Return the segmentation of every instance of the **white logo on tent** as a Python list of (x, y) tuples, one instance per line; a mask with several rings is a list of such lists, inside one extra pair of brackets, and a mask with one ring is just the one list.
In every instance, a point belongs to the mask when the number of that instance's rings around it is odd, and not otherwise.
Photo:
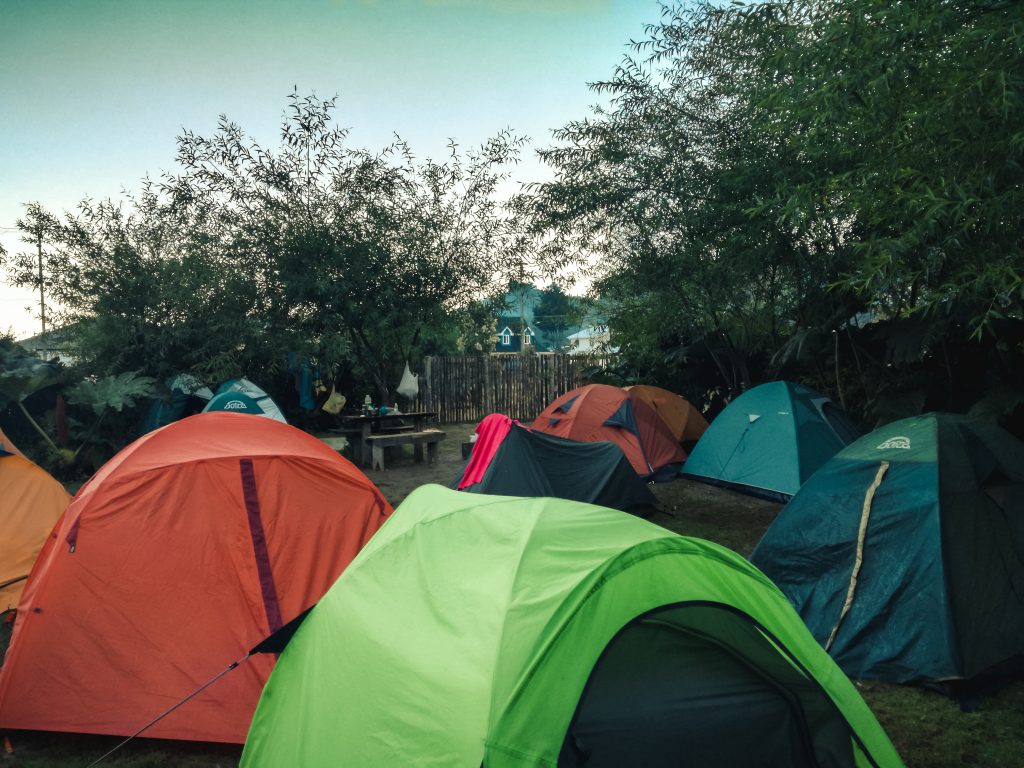
[(246, 410), (247, 406), (244, 402), (237, 400), (231, 400), (224, 404), (223, 407), (224, 410)]
[(876, 447), (878, 450), (893, 449), (911, 449), (911, 443), (909, 438), (904, 436), (895, 436), (888, 439)]

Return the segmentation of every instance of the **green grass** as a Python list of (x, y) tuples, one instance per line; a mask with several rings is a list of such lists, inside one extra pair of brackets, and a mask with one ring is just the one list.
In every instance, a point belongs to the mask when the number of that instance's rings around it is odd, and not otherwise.
[[(13, 755), (3, 755), (0, 764), (3, 768), (84, 768), (124, 739), (111, 737), (33, 732), (20, 732), (10, 736), (14, 751)], [(183, 742), (140, 739), (130, 743), (103, 761), (100, 766), (116, 768), (226, 768), (237, 766), (241, 752), (241, 745), (196, 744)]]
[(957, 768), (963, 766), (983, 766), (987, 768), (1021, 768), (1024, 764), (1024, 683), (1015, 683), (987, 700), (974, 712), (964, 712), (951, 700), (932, 691), (912, 686), (900, 686), (874, 682), (865, 682), (857, 684), (866, 701), (887, 732), (909, 768)]

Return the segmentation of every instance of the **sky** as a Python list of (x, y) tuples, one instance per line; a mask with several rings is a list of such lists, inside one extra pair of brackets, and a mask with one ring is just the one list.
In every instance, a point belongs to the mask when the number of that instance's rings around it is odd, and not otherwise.
[[(9, 253), (30, 250), (13, 230), (26, 202), (38, 202), (55, 214), (72, 209), (84, 196), (99, 199), (138, 189), (141, 178), (175, 170), (175, 138), (184, 129), (210, 136), (223, 113), (266, 146), (278, 147), (278, 129), (290, 92), (338, 98), (337, 123), (350, 129), (349, 146), (382, 149), (399, 133), (420, 157), (441, 157), (449, 137), (470, 148), (505, 128), (530, 138), (530, 147), (514, 174), (519, 182), (549, 179), (551, 172), (533, 156), (533, 149), (551, 145), (550, 131), (587, 116), (598, 99), (587, 83), (608, 79), (629, 48), (660, 15), (660, 0), (95, 0), (0, 0), (0, 241)], [(11, 287), (0, 273), (0, 328), (21, 338), (39, 331), (38, 294)]]

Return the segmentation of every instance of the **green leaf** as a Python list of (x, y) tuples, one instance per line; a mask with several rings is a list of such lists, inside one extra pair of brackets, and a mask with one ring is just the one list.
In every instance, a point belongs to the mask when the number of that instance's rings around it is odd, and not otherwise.
[(119, 412), (125, 408), (134, 406), (136, 399), (151, 396), (157, 391), (157, 380), (147, 376), (141, 376), (136, 372), (128, 372), (95, 380), (83, 380), (67, 391), (67, 401), (71, 404), (89, 407), (98, 415), (111, 408)]

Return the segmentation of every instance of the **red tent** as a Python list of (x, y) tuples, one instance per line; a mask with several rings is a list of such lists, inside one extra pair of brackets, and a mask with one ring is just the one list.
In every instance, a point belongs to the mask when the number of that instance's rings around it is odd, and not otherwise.
[(647, 385), (632, 385), (624, 388), (633, 400), (641, 399), (652, 407), (667, 425), (674, 435), (677, 441), (691, 445), (697, 441), (710, 425), (700, 412), (687, 400), (681, 396), (663, 388)]
[(571, 391), (554, 400), (533, 422), (532, 428), (552, 435), (583, 442), (610, 441), (619, 446), (637, 473), (643, 476), (653, 475), (668, 465), (682, 463), (687, 456), (667, 425), (649, 405), (641, 400), (630, 398), (629, 393), (620, 388), (601, 384), (592, 384)]
[[(80, 490), (44, 545), (23, 593), (11, 642), (0, 676), (0, 728), (129, 735), (245, 654), (255, 644), (318, 600), (392, 511), (384, 497), (360, 471), (323, 443), (293, 427), (261, 417), (221, 412), (196, 415), (143, 436), (114, 457)], [(146, 732), (151, 737), (242, 743), (257, 701), (273, 663), (273, 656), (259, 654), (240, 666)]]

